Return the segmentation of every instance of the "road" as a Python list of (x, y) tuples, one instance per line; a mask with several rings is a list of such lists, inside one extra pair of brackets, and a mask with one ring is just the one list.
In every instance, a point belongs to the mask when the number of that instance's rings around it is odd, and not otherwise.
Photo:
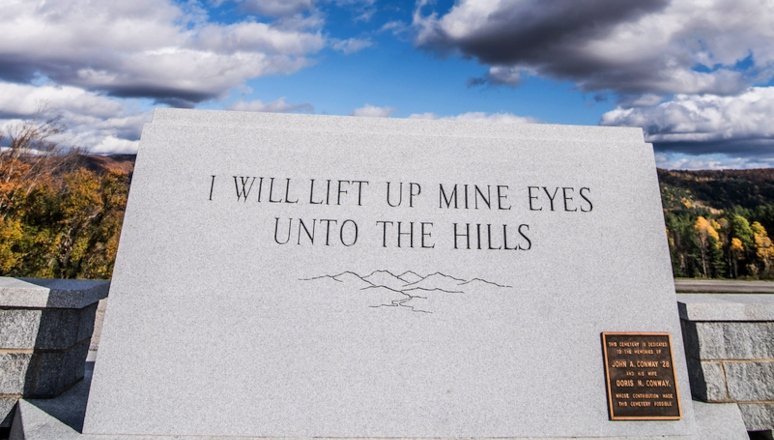
[(677, 293), (752, 293), (758, 294), (765, 293), (774, 293), (774, 281), (749, 281), (727, 280), (680, 279), (675, 279), (675, 287)]

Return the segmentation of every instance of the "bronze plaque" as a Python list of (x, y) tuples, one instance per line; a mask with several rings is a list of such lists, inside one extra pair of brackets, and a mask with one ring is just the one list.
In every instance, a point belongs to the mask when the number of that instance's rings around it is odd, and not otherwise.
[(671, 346), (671, 335), (667, 333), (633, 333), (603, 332), (602, 336), (609, 414), (610, 420), (678, 420), (682, 417)]

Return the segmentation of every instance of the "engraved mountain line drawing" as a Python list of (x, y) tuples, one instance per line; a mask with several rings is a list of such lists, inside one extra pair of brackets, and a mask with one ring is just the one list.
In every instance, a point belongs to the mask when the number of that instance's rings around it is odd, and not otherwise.
[[(302, 281), (332, 281), (362, 294), (373, 295), (376, 302), (368, 307), (375, 308), (389, 307), (400, 308), (419, 313), (434, 313), (428, 303), (429, 295), (436, 294), (468, 294), (477, 289), (484, 288), (510, 289), (512, 286), (498, 283), (478, 277), (467, 279), (460, 278), (439, 272), (435, 272), (424, 276), (410, 270), (396, 275), (391, 270), (377, 269), (365, 276), (352, 271), (345, 271), (332, 275), (328, 274), (298, 279)], [(380, 301), (386, 297), (388, 301)]]

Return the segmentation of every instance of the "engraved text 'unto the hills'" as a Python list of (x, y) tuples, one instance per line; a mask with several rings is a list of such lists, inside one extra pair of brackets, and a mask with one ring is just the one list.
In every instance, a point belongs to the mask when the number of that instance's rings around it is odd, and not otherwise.
[[(229, 200), (237, 203), (286, 206), (290, 215), (273, 217), (273, 229), (270, 239), (272, 244), (284, 246), (357, 246), (364, 231), (376, 235), (378, 245), (385, 248), (422, 249), (529, 251), (534, 247), (533, 231), (528, 223), (520, 222), (450, 221), (444, 225), (425, 219), (406, 219), (406, 212), (421, 206), (437, 211), (458, 212), (470, 211), (552, 213), (584, 215), (594, 212), (593, 192), (590, 187), (582, 185), (525, 185), (517, 187), (505, 184), (477, 183), (433, 183), (406, 181), (377, 181), (350, 179), (297, 178), (214, 174), (209, 176), (206, 196), (208, 201)], [(291, 206), (315, 206), (341, 206), (360, 209), (374, 206), (401, 211), (401, 218), (378, 218), (365, 222), (351, 218), (336, 218), (329, 215), (331, 211), (327, 210), (319, 217), (293, 217)]]

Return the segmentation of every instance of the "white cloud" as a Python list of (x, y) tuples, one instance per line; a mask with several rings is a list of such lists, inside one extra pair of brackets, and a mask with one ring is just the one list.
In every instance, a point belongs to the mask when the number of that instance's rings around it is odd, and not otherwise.
[(239, 101), (234, 103), (228, 107), (229, 110), (261, 112), (277, 112), (281, 113), (290, 112), (298, 112), (309, 113), (313, 112), (313, 107), (310, 103), (292, 104), (287, 102), (284, 97), (282, 97), (274, 101), (266, 103), (260, 100), (244, 101)]
[(332, 43), (332, 48), (343, 53), (347, 55), (354, 53), (369, 47), (373, 46), (373, 42), (369, 39), (349, 38), (351, 39), (339, 40), (334, 40)]
[(676, 95), (673, 99), (653, 105), (626, 107), (619, 107), (602, 115), (602, 124), (639, 126), (645, 129), (648, 140), (652, 142), (704, 142), (769, 140), (774, 141), (774, 125), (771, 120), (774, 113), (774, 87), (752, 87), (737, 96), (699, 95)]
[(409, 33), (411, 29), (410, 24), (400, 21), (396, 20), (392, 20), (387, 22), (380, 28), (378, 32), (382, 33), (387, 32), (391, 33), (394, 37), (401, 37)]
[(42, 75), (58, 83), (93, 90), (101, 90), (116, 96), (133, 97), (150, 97), (163, 102), (189, 106), (201, 101), (217, 97), (250, 79), (264, 75), (291, 73), (310, 64), (310, 57), (322, 49), (327, 43), (319, 27), (304, 28), (305, 24), (320, 26), (320, 21), (275, 24), (247, 21), (230, 24), (207, 22), (201, 10), (194, 8), (183, 9), (172, 1), (136, 0), (128, 2), (96, 2), (85, 0), (58, 0), (42, 2), (23, 0), (9, 0), (0, 11), (0, 78), (17, 82), (29, 82), (37, 75)]
[(115, 147), (117, 152), (133, 152), (136, 148), (136, 141), (139, 137), (143, 124), (150, 121), (150, 112), (141, 110), (130, 102), (100, 95), (80, 88), (69, 86), (35, 86), (0, 82), (0, 125), (7, 128), (25, 121), (45, 120), (55, 118), (65, 127), (65, 131), (49, 139), (67, 147), (78, 147), (95, 152), (108, 152), (107, 148)]
[(439, 116), (434, 113), (421, 113), (411, 114), (408, 118), (421, 119), (456, 120), (478, 120), (491, 121), (501, 123), (513, 123), (517, 124), (528, 123), (534, 123), (538, 121), (533, 118), (515, 115), (511, 113), (496, 113), (474, 112), (468, 112), (450, 116)]
[(491, 82), (495, 84), (510, 85), (518, 85), (521, 80), (521, 69), (515, 68), (511, 66), (491, 66), (489, 69), (488, 76)]
[[(774, 6), (770, 0), (657, 0), (645, 2), (622, 2), (618, 0), (578, 0), (570, 2), (545, 2), (538, 0), (461, 0), (443, 15), (427, 10), (428, 1), (420, 1), (415, 11), (413, 23), (417, 33), (416, 41), (418, 45), (442, 51), (459, 51), (493, 67), (509, 66), (514, 73), (519, 70), (575, 81), (583, 90), (613, 90), (623, 94), (654, 93), (658, 94), (693, 93), (735, 94), (758, 81), (768, 81), (774, 67)], [(746, 59), (751, 64), (741, 69), (736, 64)]]
[(109, 134), (101, 140), (100, 143), (89, 149), (89, 152), (96, 154), (136, 154), (139, 146), (139, 141), (132, 141), (118, 138)]
[(339, 8), (347, 9), (351, 11), (356, 21), (367, 22), (371, 20), (377, 11), (375, 6), (376, 0), (329, 0)]
[(34, 117), (52, 110), (71, 112), (99, 117), (107, 117), (120, 112), (123, 108), (122, 104), (113, 99), (98, 95), (77, 87), (48, 85), (38, 87), (29, 85), (0, 82), (0, 115), (12, 115), (20, 117)]
[(362, 107), (356, 109), (352, 112), (351, 116), (366, 117), (389, 117), (395, 110), (391, 107), (382, 107), (376, 106), (369, 104), (367, 104)]
[(288, 16), (301, 13), (312, 9), (314, 5), (312, 0), (242, 0), (238, 2), (243, 10), (251, 13), (255, 13), (266, 16), (281, 17)]

